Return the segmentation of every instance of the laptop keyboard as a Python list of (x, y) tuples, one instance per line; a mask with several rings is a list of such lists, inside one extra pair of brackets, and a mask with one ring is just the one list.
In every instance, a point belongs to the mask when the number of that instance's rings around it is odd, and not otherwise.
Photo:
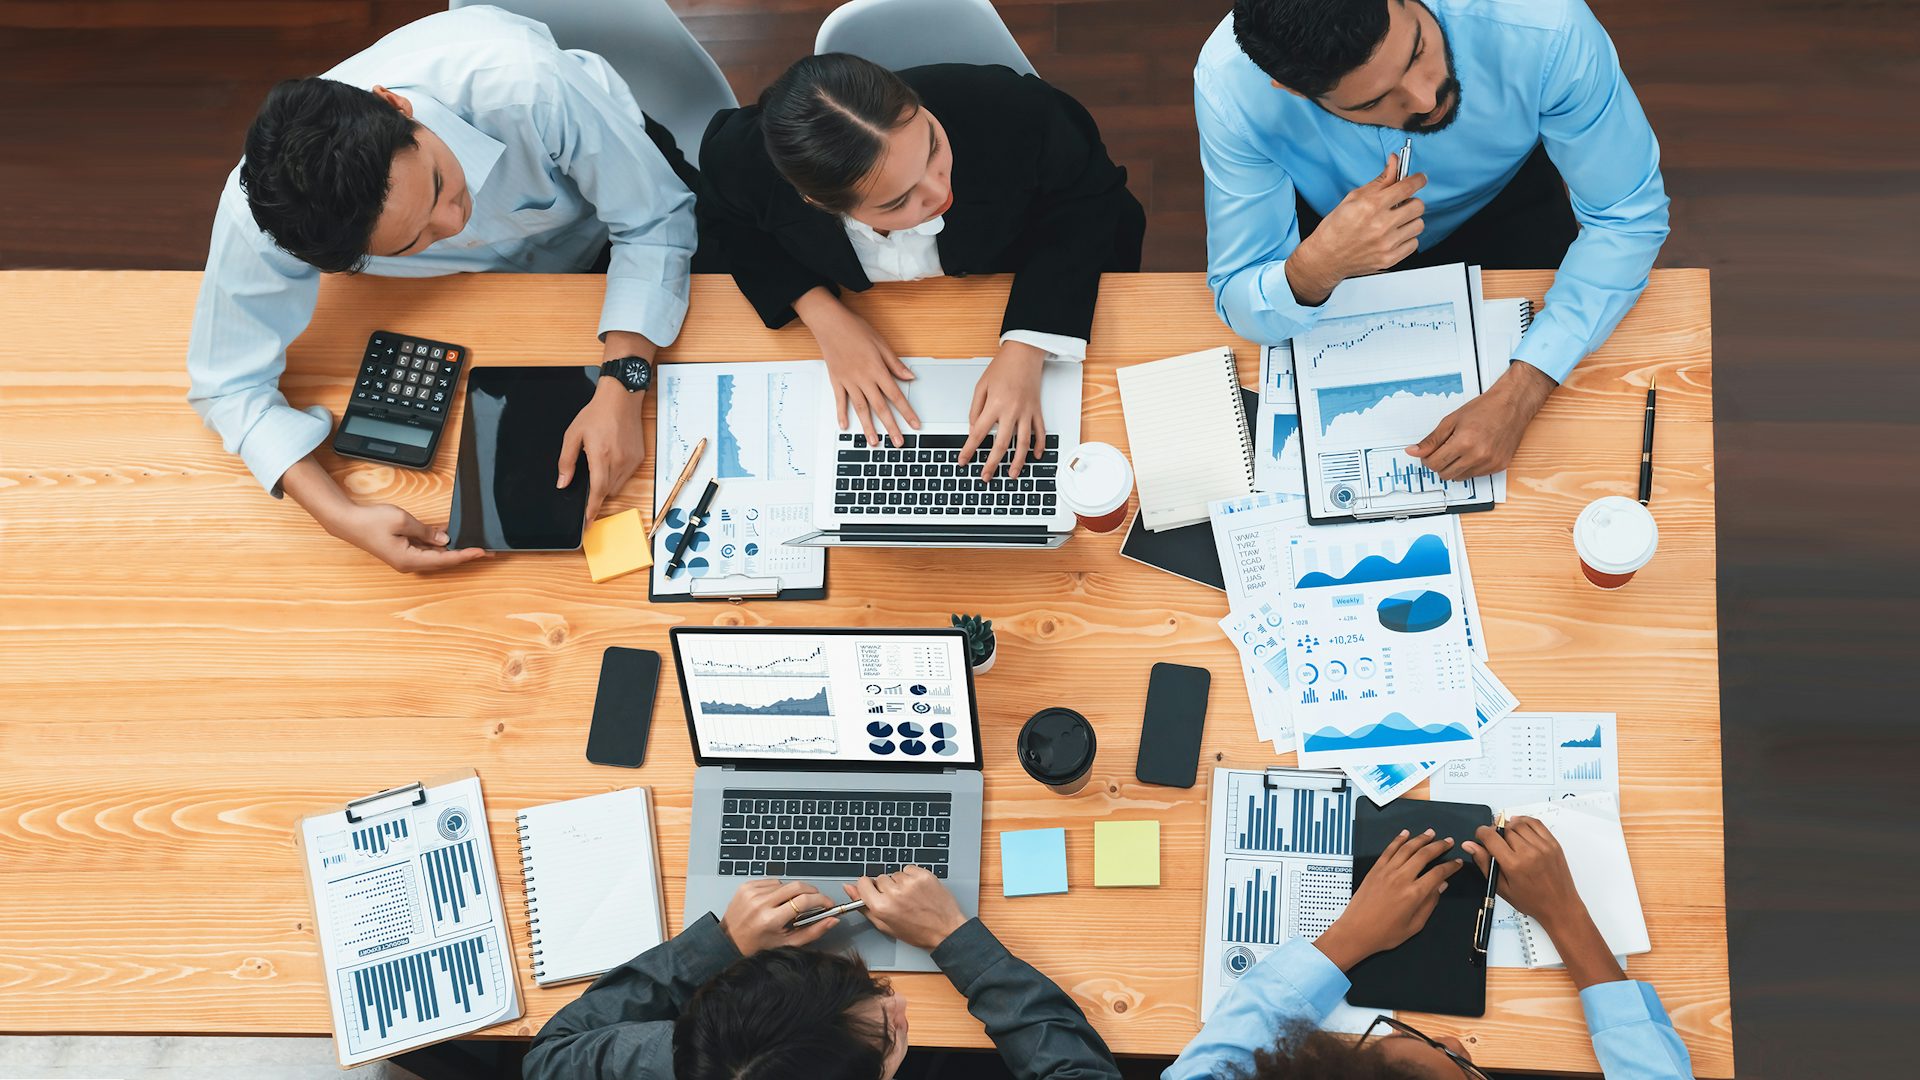
[(926, 792), (723, 790), (718, 874), (748, 877), (856, 877), (895, 872), (907, 865), (922, 865), (940, 878), (948, 877), (952, 808), (952, 795)]
[(1008, 475), (1013, 454), (1009, 453), (984, 483), (978, 474), (991, 452), (988, 446), (979, 447), (968, 464), (958, 460), (967, 436), (963, 434), (905, 434), (900, 448), (883, 436), (880, 444), (871, 444), (864, 433), (841, 433), (837, 443), (834, 512), (837, 517), (872, 515), (924, 517), (964, 516), (998, 519), (1050, 516), (1056, 512), (1059, 436), (1047, 435), (1043, 454), (1027, 463), (1016, 480)]

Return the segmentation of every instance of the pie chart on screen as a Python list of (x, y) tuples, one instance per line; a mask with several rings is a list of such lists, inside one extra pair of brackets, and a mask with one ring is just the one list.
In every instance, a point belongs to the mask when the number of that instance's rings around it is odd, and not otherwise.
[(1402, 633), (1418, 633), (1434, 629), (1446, 624), (1452, 615), (1452, 604), (1445, 594), (1429, 590), (1416, 590), (1393, 595), (1380, 602), (1377, 608), (1378, 620), (1385, 629)]

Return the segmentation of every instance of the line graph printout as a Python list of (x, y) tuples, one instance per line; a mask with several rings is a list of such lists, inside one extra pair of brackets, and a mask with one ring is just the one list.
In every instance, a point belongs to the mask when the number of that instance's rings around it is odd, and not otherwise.
[[(822, 371), (816, 362), (663, 365), (656, 429), (655, 498), (663, 499), (696, 445), (704, 438), (709, 446), (681, 493), (679, 506), (655, 505), (666, 524), (655, 535), (654, 593), (662, 595), (687, 595), (699, 579), (777, 578), (785, 588), (817, 588), (824, 582), (825, 554), (821, 549), (790, 547), (785, 541), (811, 530), (814, 415)], [(687, 513), (710, 478), (720, 483), (707, 523), (699, 527), (683, 572), (666, 579), (663, 570), (689, 524)]]
[(1256, 454), (1255, 487), (1258, 492), (1284, 492), (1298, 495), (1304, 492), (1305, 475), (1302, 468), (1297, 405), (1293, 381), (1291, 344), (1265, 346), (1262, 351), (1261, 391), (1256, 417)]
[[(1201, 1013), (1203, 1021), (1223, 997), (1259, 960), (1292, 938), (1315, 939), (1344, 911), (1351, 889), (1353, 790), (1336, 774), (1277, 774), (1270, 788), (1265, 771), (1217, 767), (1212, 773)], [(1359, 1033), (1370, 1024), (1377, 1009), (1358, 1010), (1341, 1003), (1321, 1025), (1329, 1030)]]
[(956, 637), (907, 634), (741, 634), (722, 631), (680, 631), (674, 638), (701, 756), (712, 758), (876, 760), (970, 763), (976, 754), (962, 642)]
[[(399, 795), (370, 805), (356, 822), (340, 811), (303, 819), (300, 826), (329, 988), (329, 1003), (340, 1064), (347, 1067), (478, 1030), (521, 1015), (500, 890), (477, 776), (427, 788), (417, 804)], [(382, 836), (384, 844), (366, 843), (369, 832)]]
[(1602, 791), (1619, 793), (1616, 713), (1523, 713), (1515, 712), (1484, 738), (1486, 753), (1479, 759), (1449, 762), (1434, 775), (1432, 798), (1481, 803), (1496, 808), (1551, 801)]
[(1481, 754), (1472, 683), (1473, 652), (1467, 641), (1465, 603), (1457, 570), (1459, 543), (1455, 520), (1442, 518), (1297, 528), (1288, 537), (1289, 589), (1263, 605), (1279, 620), (1290, 674), (1290, 700), (1301, 766), (1311, 768), (1444, 760)]
[(1476, 297), (1466, 269), (1455, 265), (1351, 279), (1337, 287), (1316, 324), (1290, 342), (1299, 404), (1297, 427), (1305, 461), (1304, 486), (1316, 518), (1407, 506), (1423, 509), (1490, 499), (1493, 489), (1485, 478), (1446, 482), (1403, 451), (1427, 436), (1443, 418), (1481, 392), (1481, 375), (1473, 321)]

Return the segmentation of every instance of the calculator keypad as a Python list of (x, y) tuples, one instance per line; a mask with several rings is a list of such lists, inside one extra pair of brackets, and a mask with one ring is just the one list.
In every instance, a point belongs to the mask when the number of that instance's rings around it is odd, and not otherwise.
[(450, 404), (463, 356), (461, 347), (375, 334), (361, 370), (354, 396), (355, 401), (443, 419)]

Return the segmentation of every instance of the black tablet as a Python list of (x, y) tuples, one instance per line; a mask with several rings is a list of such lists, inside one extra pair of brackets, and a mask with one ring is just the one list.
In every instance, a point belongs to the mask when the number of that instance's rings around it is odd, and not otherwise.
[(469, 370), (454, 490), (448, 518), (451, 548), (478, 547), (491, 551), (555, 551), (580, 548), (589, 485), (588, 464), (582, 453), (569, 486), (556, 489), (557, 463), (566, 430), (595, 392), (599, 375), (598, 367), (480, 367)]

